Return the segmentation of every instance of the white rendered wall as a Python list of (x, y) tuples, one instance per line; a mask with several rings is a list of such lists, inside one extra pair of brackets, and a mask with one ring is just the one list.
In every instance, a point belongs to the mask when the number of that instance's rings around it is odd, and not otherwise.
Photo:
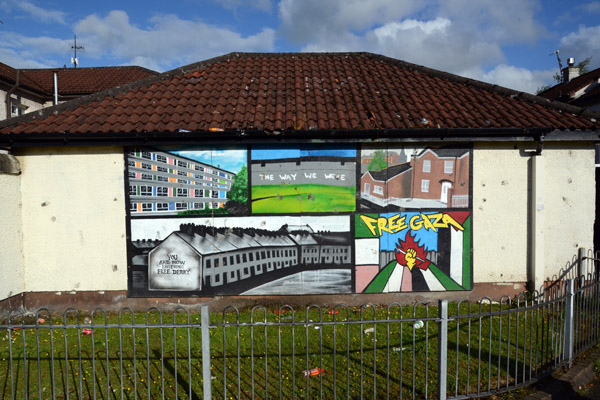
[[(529, 265), (528, 219), (529, 157), (524, 152), (533, 151), (533, 147), (513, 144), (475, 145), (473, 160), (473, 254), (474, 282), (523, 282), (528, 280), (527, 269)], [(545, 144), (542, 154), (545, 169), (543, 194), (544, 212), (544, 277), (548, 278), (557, 273), (577, 253), (578, 247), (593, 248), (593, 226), (595, 215), (595, 185), (594, 144)]]
[(0, 222), (1, 226), (0, 243), (0, 300), (20, 293), (24, 291), (24, 270), (22, 242), (23, 235), (21, 229), (20, 179), (19, 175), (6, 174), (0, 173)]
[(21, 187), (22, 193), (25, 272), (25, 291), (123, 290), (127, 287), (124, 191), (124, 165), (122, 148), (113, 147), (109, 148), (49, 148), (24, 150), (19, 153), (22, 171)]
[[(19, 235), (19, 218), (22, 218), (23, 249), (16, 238), (3, 239), (0, 254), (3, 277), (10, 273), (16, 279), (0, 280), (0, 298), (23, 291), (123, 290), (127, 288), (126, 229), (125, 214), (123, 149), (119, 147), (91, 148), (69, 148), (20, 149), (19, 158), (23, 172), (20, 178), (22, 209), (19, 214), (19, 177), (0, 175), (2, 208), (0, 215), (12, 234)], [(473, 259), (475, 282), (525, 282), (528, 278), (528, 199), (529, 157), (521, 153), (524, 145), (499, 144), (495, 145), (475, 145), (473, 157)], [(545, 277), (555, 274), (577, 251), (578, 247), (592, 248), (595, 204), (594, 145), (559, 145), (546, 144), (542, 154), (545, 162), (544, 221)], [(17, 260), (13, 267), (5, 268), (7, 258)]]

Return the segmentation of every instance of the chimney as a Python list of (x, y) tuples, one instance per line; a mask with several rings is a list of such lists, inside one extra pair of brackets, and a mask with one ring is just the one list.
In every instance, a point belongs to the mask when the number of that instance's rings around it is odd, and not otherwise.
[(562, 81), (563, 83), (567, 83), (576, 78), (580, 75), (580, 68), (576, 66), (575, 65), (575, 60), (573, 57), (569, 57), (571, 58), (568, 58), (568, 66), (562, 70)]

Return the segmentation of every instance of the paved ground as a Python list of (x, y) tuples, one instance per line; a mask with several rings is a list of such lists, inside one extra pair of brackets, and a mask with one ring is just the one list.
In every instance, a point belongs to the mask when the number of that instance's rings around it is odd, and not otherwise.
[(579, 358), (575, 361), (573, 367), (559, 377), (550, 377), (543, 380), (534, 386), (538, 391), (524, 399), (528, 400), (584, 400), (588, 399), (593, 400), (600, 400), (600, 375), (595, 369), (595, 362), (600, 359), (600, 348), (596, 347)]

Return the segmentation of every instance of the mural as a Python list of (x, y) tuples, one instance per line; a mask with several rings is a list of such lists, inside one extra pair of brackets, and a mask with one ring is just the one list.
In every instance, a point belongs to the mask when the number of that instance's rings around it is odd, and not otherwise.
[[(228, 218), (218, 217), (198, 221), (194, 219), (138, 219), (131, 222), (133, 254), (132, 269), (136, 271), (132, 290), (161, 296), (161, 291), (191, 292), (196, 295), (224, 295), (251, 294), (255, 295), (325, 293), (350, 293), (352, 289), (352, 238), (350, 232), (350, 221), (348, 216), (326, 217), (289, 217), (283, 225), (280, 217), (240, 217)], [(159, 239), (150, 239), (155, 234)]]
[(262, 145), (238, 146), (134, 148), (125, 151), (128, 228), (128, 287), (130, 296), (157, 297), (174, 296), (328, 294), (460, 290), (472, 290), (471, 239), (471, 148), (453, 146), (353, 145), (297, 144), (272, 146)]
[(148, 148), (144, 149), (132, 149), (126, 153), (127, 165), (130, 214), (144, 216), (155, 215), (187, 215), (244, 214), (247, 208), (247, 189), (248, 185), (247, 162), (247, 150), (243, 148), (225, 148), (221, 149), (199, 148), (189, 148), (183, 149), (171, 148), (161, 149)]
[(251, 181), (252, 213), (343, 212), (355, 211), (356, 203), (356, 147), (323, 146), (319, 147), (303, 145), (295, 146), (265, 147), (253, 147), (251, 151)]
[(416, 208), (465, 208), (469, 207), (470, 177), (470, 149), (466, 147), (447, 147), (363, 147), (361, 154), (361, 177), (360, 181), (362, 210), (378, 210)]
[(356, 291), (368, 293), (455, 290), (470, 290), (472, 285), (471, 262), (471, 213), (462, 211), (430, 211), (426, 212), (410, 212), (375, 214), (359, 214), (355, 215), (356, 283)]

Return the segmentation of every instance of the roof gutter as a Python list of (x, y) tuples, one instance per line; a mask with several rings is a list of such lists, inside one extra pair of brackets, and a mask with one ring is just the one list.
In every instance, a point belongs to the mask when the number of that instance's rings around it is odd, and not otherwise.
[(566, 131), (554, 130), (549, 127), (534, 127), (530, 128), (489, 128), (439, 129), (435, 128), (425, 129), (379, 130), (286, 130), (279, 131), (253, 130), (197, 131), (180, 130), (176, 132), (154, 132), (136, 133), (126, 132), (104, 133), (16, 133), (0, 134), (0, 147), (69, 146), (107, 146), (180, 145), (247, 143), (281, 142), (290, 143), (317, 142), (321, 143), (384, 142), (400, 141), (407, 142), (442, 142), (465, 142), (469, 143), (480, 142), (516, 141), (520, 142), (561, 141), (600, 141), (600, 131)]
[(18, 68), (16, 71), (16, 79), (15, 83), (9, 90), (6, 95), (5, 103), (6, 111), (6, 119), (10, 118), (11, 114), (11, 106), (10, 108), (11, 102), (11, 96), (15, 90), (19, 87), (20, 83), (20, 71)]

